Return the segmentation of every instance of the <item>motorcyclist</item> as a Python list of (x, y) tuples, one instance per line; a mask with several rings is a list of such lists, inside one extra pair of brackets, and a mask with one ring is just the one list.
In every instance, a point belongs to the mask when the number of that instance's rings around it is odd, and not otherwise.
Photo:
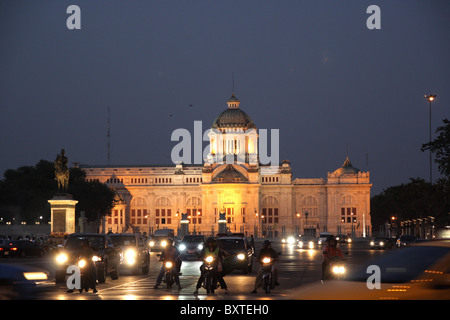
[(174, 278), (180, 292), (181, 288), (182, 289), (179, 278), (179, 269), (181, 265), (180, 253), (178, 249), (173, 245), (173, 239), (168, 239), (167, 243), (167, 247), (161, 253), (159, 261), (162, 261), (163, 263), (155, 285), (153, 288), (157, 289), (160, 284), (165, 273), (165, 267), (164, 263), (167, 259), (167, 261), (171, 261), (177, 266), (174, 269)]
[[(260, 268), (257, 275), (255, 280), (254, 289), (251, 293), (257, 293), (257, 288), (261, 285), (263, 258), (268, 257), (269, 257), (275, 262), (279, 260), (277, 252), (271, 247), (271, 243), (269, 240), (265, 240), (263, 243), (262, 249), (260, 251), (257, 257), (257, 261), (259, 262), (260, 266)], [(279, 285), (278, 280), (278, 270), (274, 263), (273, 263), (272, 267), (272, 271), (274, 283), (277, 287)]]
[[(217, 246), (217, 241), (211, 237), (207, 239), (205, 248), (203, 248), (200, 254), (199, 259), (203, 260), (207, 255), (213, 255), (216, 259), (216, 267), (217, 273), (216, 271), (217, 280), (219, 281), (221, 288), (225, 290), (225, 294), (229, 293), (227, 286), (223, 278), (223, 268), (222, 266), (223, 260), (226, 255), (226, 253)], [(205, 267), (203, 263), (200, 268), (201, 275), (198, 280), (194, 294), (198, 294), (198, 289), (201, 287), (205, 277)]]
[[(86, 269), (87, 282), (89, 285), (89, 287), (93, 289), (93, 293), (97, 292), (96, 286), (97, 278), (97, 272), (94, 261), (92, 260), (94, 255), (97, 255), (94, 249), (90, 247), (89, 239), (85, 238), (80, 241), (80, 249), (78, 252), (78, 257), (86, 261), (85, 271)], [(71, 293), (74, 290), (68, 290), (67, 292)], [(86, 293), (88, 290), (88, 288), (85, 288)]]
[(337, 247), (337, 242), (334, 236), (330, 235), (327, 239), (325, 247), (323, 249), (323, 259), (324, 257), (322, 264), (322, 281), (324, 280), (329, 265), (332, 260), (338, 258), (343, 258), (343, 256), (342, 251), (338, 248)]

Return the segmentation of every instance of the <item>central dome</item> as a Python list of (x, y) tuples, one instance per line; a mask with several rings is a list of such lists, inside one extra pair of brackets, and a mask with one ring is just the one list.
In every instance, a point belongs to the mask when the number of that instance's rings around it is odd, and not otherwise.
[(211, 128), (214, 129), (220, 129), (237, 128), (242, 129), (245, 131), (251, 129), (256, 129), (256, 126), (253, 122), (249, 115), (243, 111), (239, 107), (239, 101), (233, 93), (231, 98), (227, 102), (228, 108), (219, 115), (215, 120)]

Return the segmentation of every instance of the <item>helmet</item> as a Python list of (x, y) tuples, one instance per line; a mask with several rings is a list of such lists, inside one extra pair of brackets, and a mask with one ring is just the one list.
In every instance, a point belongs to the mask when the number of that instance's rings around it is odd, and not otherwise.
[(263, 243), (263, 247), (266, 247), (272, 244), (271, 243), (269, 240), (265, 240)]
[(216, 240), (212, 237), (209, 237), (206, 241), (207, 246), (209, 246), (210, 242), (215, 248), (217, 245)]

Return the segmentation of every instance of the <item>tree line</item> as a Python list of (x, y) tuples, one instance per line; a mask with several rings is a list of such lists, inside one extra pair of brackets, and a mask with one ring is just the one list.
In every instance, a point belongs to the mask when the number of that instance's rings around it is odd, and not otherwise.
[[(57, 192), (57, 183), (55, 179), (54, 168), (53, 163), (45, 160), (41, 160), (34, 166), (23, 166), (16, 169), (9, 169), (4, 172), (4, 177), (0, 182), (0, 223), (19, 223), (24, 222), (32, 224), (36, 222), (47, 223), (51, 220), (50, 204), (48, 202)], [(76, 206), (76, 218), (80, 217), (80, 212), (84, 211), (89, 221), (99, 220), (101, 216), (109, 215), (114, 205), (115, 192), (107, 186), (99, 182), (90, 182), (85, 180), (85, 172), (76, 166), (70, 169), (70, 177), (67, 193), (72, 194), (73, 198), (79, 201)]]
[(410, 182), (395, 186), (391, 186), (384, 190), (378, 195), (371, 198), (371, 210), (372, 224), (374, 229), (395, 217), (396, 221), (402, 221), (427, 217), (431, 216), (435, 218), (435, 226), (438, 228), (450, 225), (450, 121), (444, 118), (442, 126), (438, 127), (436, 131), (437, 137), (432, 141), (421, 146), (421, 151), (431, 151), (434, 156), (434, 161), (438, 166), (439, 172), (443, 176), (434, 183), (425, 180), (421, 178), (410, 178)]

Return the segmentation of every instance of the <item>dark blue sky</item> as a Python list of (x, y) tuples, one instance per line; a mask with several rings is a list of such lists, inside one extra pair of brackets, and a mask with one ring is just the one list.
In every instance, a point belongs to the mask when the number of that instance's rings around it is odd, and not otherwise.
[[(111, 164), (159, 164), (171, 162), (170, 153), (175, 143), (170, 140), (173, 129), (184, 128), (193, 131), (194, 120), (202, 120), (205, 131), (226, 107), (226, 101), (232, 94), (232, 74), (235, 73), (235, 92), (241, 103), (241, 108), (249, 114), (260, 129), (280, 129), (280, 159), (290, 159), (295, 178), (326, 178), (327, 172), (341, 167), (347, 154), (355, 167), (370, 171), (374, 195), (392, 185), (408, 182), (409, 177), (429, 178), (428, 154), (420, 151), (421, 144), (428, 141), (429, 110), (423, 94), (437, 93), (432, 114), (433, 133), (444, 118), (450, 118), (450, 3), (446, 1), (355, 0), (329, 1), (246, 0), (188, 1), (124, 1), (99, 0), (93, 1), (21, 1), (3, 0), (0, 4), (0, 172), (25, 165), (34, 165), (41, 159), (53, 161), (62, 147), (71, 161), (87, 164), (107, 164), (107, 107), (111, 108)], [(81, 30), (68, 30), (66, 8), (74, 3), (81, 8)], [(381, 30), (368, 30), (366, 8), (373, 3), (381, 8)], [(438, 177), (436, 164), (433, 177)]]

